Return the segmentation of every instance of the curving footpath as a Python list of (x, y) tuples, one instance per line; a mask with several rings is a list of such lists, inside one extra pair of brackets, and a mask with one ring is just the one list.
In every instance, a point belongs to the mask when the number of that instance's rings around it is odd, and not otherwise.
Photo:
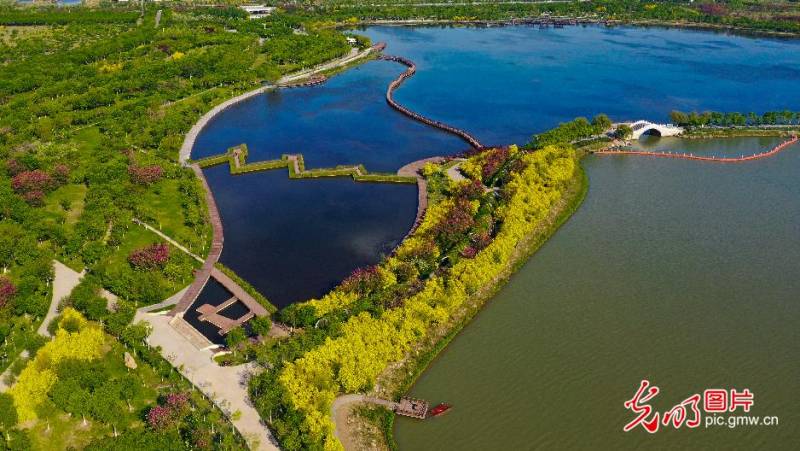
[[(192, 149), (199, 134), (212, 119), (228, 108), (241, 102), (275, 88), (275, 86), (266, 85), (232, 98), (214, 107), (200, 118), (189, 131), (186, 136), (179, 152), (179, 163), (186, 165), (190, 159)], [(374, 52), (382, 50), (381, 43), (360, 52), (354, 51), (345, 56), (320, 65), (311, 69), (284, 76), (277, 83), (277, 87), (290, 87), (311, 86), (324, 82), (327, 78), (320, 77), (304, 83), (298, 83), (298, 81), (311, 77), (321, 72), (345, 66)]]
[(383, 406), (392, 410), (396, 407), (397, 403), (388, 400), (372, 397), (362, 394), (350, 394), (337, 397), (333, 402), (331, 408), (331, 414), (334, 421), (334, 434), (346, 450), (356, 449), (356, 445), (354, 441), (353, 432), (348, 426), (348, 420), (352, 407), (358, 404), (365, 403), (370, 403)]
[(480, 143), (477, 139), (467, 132), (461, 129), (430, 119), (403, 106), (394, 100), (393, 95), (394, 91), (407, 79), (413, 76), (416, 71), (416, 65), (410, 60), (404, 57), (387, 55), (381, 55), (378, 58), (383, 60), (397, 62), (406, 66), (408, 69), (389, 84), (386, 94), (387, 103), (393, 108), (405, 115), (413, 119), (433, 127), (438, 128), (459, 137), (468, 143), (475, 149), (483, 149), (484, 145)]
[(651, 152), (647, 151), (623, 150), (607, 149), (595, 152), (594, 153), (598, 155), (632, 155), (656, 157), (691, 160), (724, 163), (734, 163), (743, 162), (766, 158), (773, 156), (798, 142), (798, 136), (794, 135), (788, 140), (778, 145), (771, 150), (746, 156), (735, 157), (698, 156), (693, 154), (681, 153)]
[(215, 265), (221, 256), (224, 240), (223, 226), (215, 199), (201, 168), (196, 164), (192, 164), (191, 167), (197, 177), (200, 179), (204, 189), (209, 218), (213, 231), (212, 244), (208, 255), (202, 266), (197, 272), (193, 281), (173, 310), (170, 312), (170, 316), (177, 317), (182, 317), (183, 313), (189, 308), (200, 293), (212, 274)]

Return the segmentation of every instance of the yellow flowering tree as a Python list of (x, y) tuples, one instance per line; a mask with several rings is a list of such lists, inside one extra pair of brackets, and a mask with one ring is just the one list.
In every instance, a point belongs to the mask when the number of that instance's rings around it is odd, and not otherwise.
[(67, 359), (74, 359), (87, 361), (96, 359), (101, 356), (106, 337), (100, 327), (88, 323), (78, 312), (69, 307), (64, 311), (54, 338), (42, 347), (21, 373), (17, 381), (10, 389), (8, 393), (12, 396), (20, 423), (37, 418), (37, 408), (46, 400), (48, 393), (57, 380), (55, 369), (60, 362)]

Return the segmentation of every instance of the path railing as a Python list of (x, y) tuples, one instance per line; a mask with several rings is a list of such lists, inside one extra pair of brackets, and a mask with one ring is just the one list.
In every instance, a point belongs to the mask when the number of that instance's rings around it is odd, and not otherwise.
[(689, 153), (680, 153), (658, 152), (630, 150), (626, 150), (615, 148), (610, 148), (594, 152), (596, 155), (634, 155), (655, 157), (681, 159), (725, 163), (732, 163), (750, 161), (770, 157), (782, 151), (798, 142), (798, 135), (793, 135), (790, 139), (782, 143), (767, 151), (750, 155), (737, 157), (700, 156)]

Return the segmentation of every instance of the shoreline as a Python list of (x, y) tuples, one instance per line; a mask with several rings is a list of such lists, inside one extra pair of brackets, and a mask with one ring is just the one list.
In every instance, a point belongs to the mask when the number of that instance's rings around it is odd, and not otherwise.
[(200, 133), (216, 116), (233, 106), (265, 92), (287, 86), (282, 86), (310, 77), (319, 73), (334, 70), (338, 67), (350, 65), (366, 57), (371, 53), (376, 50), (374, 46), (359, 52), (346, 55), (323, 63), (313, 68), (285, 75), (273, 84), (265, 84), (255, 89), (251, 90), (229, 99), (217, 105), (200, 117), (186, 135), (179, 151), (178, 160), (181, 165), (186, 166), (191, 158), (191, 152)]
[(535, 18), (527, 18), (488, 20), (413, 19), (393, 20), (367, 20), (354, 23), (338, 23), (330, 27), (349, 29), (374, 26), (408, 27), (421, 26), (466, 26), (478, 27), (540, 25), (556, 28), (562, 28), (568, 26), (602, 25), (611, 28), (619, 26), (652, 27), (706, 31), (730, 34), (746, 37), (759, 37), (793, 39), (800, 39), (800, 32), (787, 32), (699, 22), (668, 21), (639, 19), (617, 19), (577, 17), (557, 18), (566, 21), (575, 21), (571, 23), (559, 23), (537, 17)]
[[(513, 275), (565, 224), (580, 207), (588, 194), (589, 180), (583, 166), (579, 164), (579, 171), (575, 176), (572, 186), (561, 204), (552, 209), (543, 230), (537, 230), (526, 236), (517, 246), (517, 253), (494, 283), (475, 294), (443, 333), (425, 341), (414, 356), (409, 355), (401, 361), (389, 366), (379, 377), (375, 385), (382, 388), (374, 391), (382, 398), (395, 400), (407, 393), (418, 379), (422, 375), (447, 347), (452, 340), (475, 318), (510, 280)], [(392, 421), (384, 425), (371, 425), (382, 428), (385, 449), (398, 449), (393, 430), (385, 430), (393, 427), (395, 415), (392, 413)], [(351, 416), (357, 422), (366, 421), (363, 417)]]
[[(275, 85), (266, 85), (231, 98), (217, 105), (202, 116), (192, 127), (185, 137), (179, 153), (179, 162), (182, 166), (191, 168), (203, 187), (207, 217), (212, 227), (212, 243), (200, 269), (196, 273), (190, 285), (180, 300), (169, 313), (176, 321), (180, 320), (186, 312), (196, 300), (208, 282), (222, 253), (224, 242), (224, 230), (220, 214), (213, 193), (199, 164), (191, 162), (191, 152), (200, 133), (216, 116), (232, 106), (270, 90), (285, 86), (296, 81), (305, 79), (321, 72), (352, 64), (362, 59), (378, 49), (373, 46), (359, 52), (352, 52), (345, 56), (321, 64), (311, 69), (288, 75), (280, 78)], [(206, 345), (206, 340), (200, 339), (197, 344)]]

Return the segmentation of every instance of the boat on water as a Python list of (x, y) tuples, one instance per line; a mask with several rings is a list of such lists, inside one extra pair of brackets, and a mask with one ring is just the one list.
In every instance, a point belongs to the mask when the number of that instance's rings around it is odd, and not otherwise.
[(429, 417), (433, 417), (441, 415), (450, 410), (452, 406), (448, 404), (444, 403), (440, 403), (429, 411)]

